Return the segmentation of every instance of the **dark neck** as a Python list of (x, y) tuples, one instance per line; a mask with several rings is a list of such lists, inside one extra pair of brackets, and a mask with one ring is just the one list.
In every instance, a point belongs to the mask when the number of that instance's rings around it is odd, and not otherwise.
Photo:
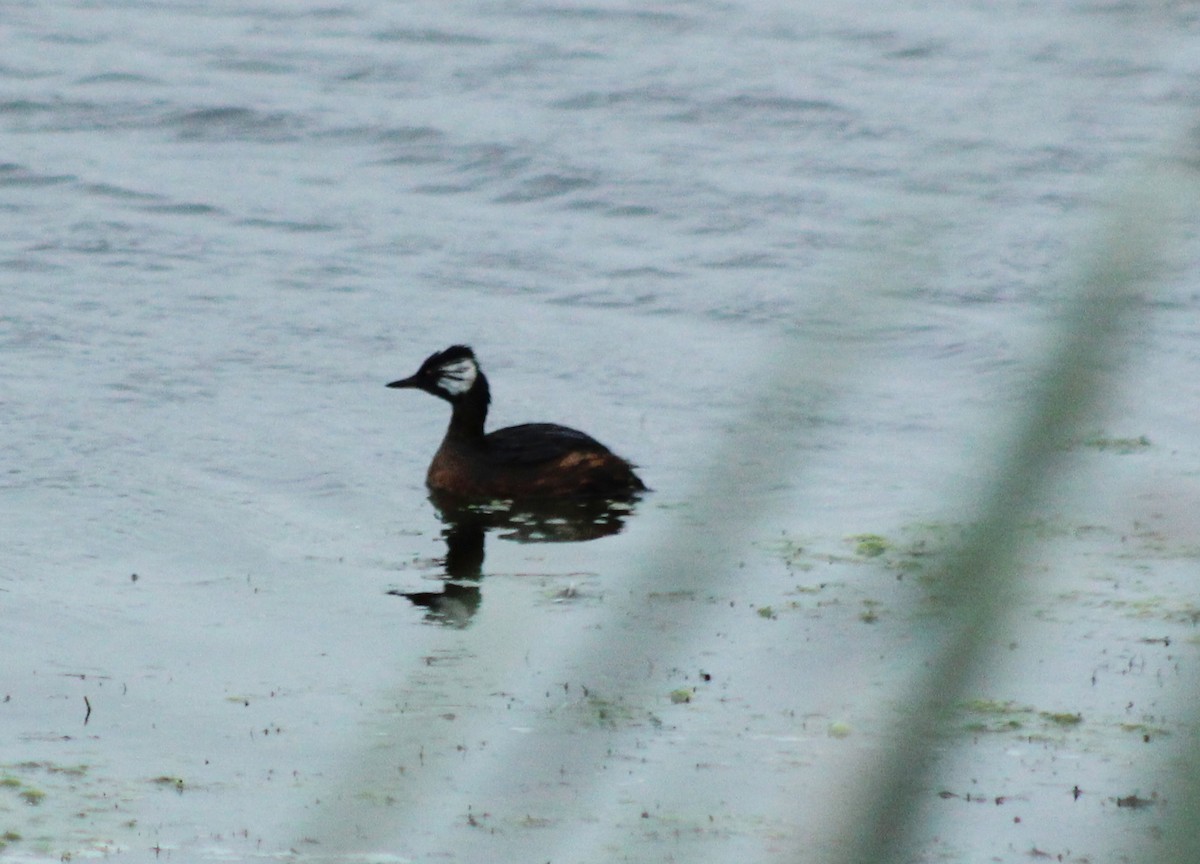
[(468, 441), (482, 441), (484, 434), (484, 427), (490, 400), (490, 392), (487, 380), (480, 371), (472, 388), (452, 403), (453, 410), (446, 438), (456, 438)]

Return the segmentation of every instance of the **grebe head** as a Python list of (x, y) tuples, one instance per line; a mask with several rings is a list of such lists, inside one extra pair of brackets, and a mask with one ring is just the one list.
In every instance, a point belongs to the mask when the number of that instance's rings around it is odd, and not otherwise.
[(454, 345), (427, 358), (416, 373), (409, 377), (385, 385), (390, 388), (408, 388), (419, 389), (453, 403), (469, 392), (482, 378), (475, 356), (471, 348), (463, 345)]

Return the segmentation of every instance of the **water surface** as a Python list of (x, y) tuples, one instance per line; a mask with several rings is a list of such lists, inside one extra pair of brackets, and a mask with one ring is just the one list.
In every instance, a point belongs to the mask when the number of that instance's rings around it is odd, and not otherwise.
[[(0, 825), (13, 861), (105, 854), (118, 861), (298, 859), (371, 860), (827, 860), (938, 613), (924, 557), (956, 536), (1002, 431), (1019, 415), (1059, 308), (1125, 177), (1183, 140), (1194, 111), (1196, 17), (1187, 6), (1089, 3), (826, 7), (791, 3), (545, 4), (43, 2), (11, 6), (0, 78), (1, 343), (7, 463), (3, 484)], [(1172, 687), (1193, 669), (1197, 367), (1194, 244), (1172, 255), (1107, 414), (1032, 528), (1041, 545), (1024, 566), (1036, 590), (1014, 607), (1014, 626), (928, 795), (925, 858), (1139, 860), (1163, 816), (1156, 769), (1184, 727)], [(445, 590), (444, 529), (421, 484), (447, 417), (443, 403), (382, 388), (433, 351), (458, 342), (473, 344), (492, 380), (495, 425), (544, 420), (579, 426), (637, 462), (652, 488), (619, 532), (580, 543), (520, 543), (494, 529), (461, 615), (438, 618), (401, 595)], [(643, 656), (635, 670), (604, 666), (623, 651)], [(714, 476), (743, 478), (713, 501)]]

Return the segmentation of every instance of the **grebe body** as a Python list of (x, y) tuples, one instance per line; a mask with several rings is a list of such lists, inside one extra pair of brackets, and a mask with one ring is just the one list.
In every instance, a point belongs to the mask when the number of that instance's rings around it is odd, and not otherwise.
[(450, 402), (452, 412), (447, 432), (427, 471), (427, 484), (434, 492), (471, 500), (588, 497), (626, 498), (647, 489), (630, 464), (588, 434), (550, 422), (525, 424), (484, 433), (484, 426), (490, 402), (490, 388), (471, 347), (456, 345), (428, 357), (413, 376), (389, 383), (387, 387), (419, 389)]

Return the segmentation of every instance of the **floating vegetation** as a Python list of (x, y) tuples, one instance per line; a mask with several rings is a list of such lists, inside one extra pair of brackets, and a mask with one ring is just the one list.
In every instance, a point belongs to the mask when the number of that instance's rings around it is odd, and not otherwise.
[(828, 736), (837, 739), (843, 739), (848, 737), (852, 733), (852, 729), (850, 725), (843, 721), (835, 721), (830, 723), (827, 729)]
[(967, 703), (962, 706), (963, 711), (974, 718), (966, 723), (965, 730), (974, 733), (991, 733), (1020, 732), (1025, 735), (1036, 735), (1055, 728), (1060, 729), (1076, 727), (1083, 723), (1083, 715), (1077, 712), (1058, 712), (1042, 711), (1010, 701), (1002, 701), (979, 699)]
[(0, 812), (9, 823), (0, 827), (0, 859), (7, 860), (5, 851), (11, 844), (22, 843), (22, 851), (33, 860), (70, 860), (74, 858), (106, 856), (118, 843), (112, 839), (117, 830), (134, 828), (137, 821), (128, 819), (128, 808), (139, 794), (108, 778), (96, 778), (90, 766), (82, 764), (60, 764), (46, 760), (29, 760), (0, 765)]
[(853, 544), (854, 561), (876, 563), (897, 574), (918, 573), (929, 570), (939, 551), (950, 548), (964, 529), (962, 525), (921, 523), (899, 529), (904, 539), (892, 539), (879, 533), (865, 533), (848, 536), (846, 540)]
[(47, 797), (46, 791), (17, 775), (35, 773), (49, 775), (64, 775), (72, 777), (82, 777), (86, 771), (86, 766), (60, 766), (47, 762), (23, 762), (5, 767), (9, 772), (0, 777), (0, 790), (11, 790), (21, 802), (29, 806), (40, 806)]
[(786, 561), (793, 561), (802, 557), (806, 551), (805, 547), (795, 540), (785, 535), (779, 545), (778, 550)]
[(586, 695), (583, 703), (590, 720), (598, 725), (615, 728), (618, 724), (634, 722), (635, 717), (633, 710), (623, 700), (606, 698), (592, 691), (585, 691)]
[(1141, 620), (1152, 620), (1193, 625), (1200, 623), (1200, 606), (1180, 598), (1170, 598), (1159, 596), (1152, 596), (1133, 600), (1115, 599), (1106, 599), (1100, 604), (1105, 607), (1117, 610), (1128, 617)]
[[(88, 766), (83, 764), (75, 765), (60, 765), (47, 761), (26, 761), (7, 766), (11, 770), (25, 773), (40, 772), (50, 775), (64, 775), (72, 777), (83, 777), (89, 770)], [(7, 776), (0, 780), (0, 785), (6, 785), (13, 777)]]
[(1161, 726), (1155, 726), (1145, 723), (1130, 723), (1127, 722), (1118, 724), (1118, 727), (1121, 731), (1141, 736), (1144, 742), (1149, 743), (1152, 738), (1166, 737), (1171, 735), (1171, 731)]
[(778, 542), (768, 544), (768, 549), (775, 555), (782, 559), (785, 565), (791, 570), (800, 570), (805, 571), (813, 569), (815, 565), (806, 546), (801, 544), (799, 540), (784, 534)]
[(978, 733), (1010, 732), (1022, 730), (1035, 714), (1034, 709), (1014, 703), (980, 699), (969, 702), (962, 706), (964, 712), (976, 718), (967, 722), (964, 728), (969, 732)]
[(1123, 455), (1145, 451), (1152, 446), (1151, 442), (1145, 434), (1132, 438), (1115, 438), (1096, 436), (1083, 440), (1080, 445), (1086, 448), (1102, 452), (1110, 452)]
[(651, 600), (673, 602), (689, 602), (697, 600), (697, 592), (689, 590), (678, 590), (664, 592), (652, 591), (647, 594), (647, 599)]
[(1079, 713), (1039, 712), (1039, 717), (1051, 723), (1059, 726), (1068, 727), (1079, 725), (1083, 722), (1083, 716)]
[(1153, 792), (1149, 798), (1145, 798), (1136, 793), (1116, 798), (1115, 801), (1116, 805), (1121, 808), (1140, 809), (1148, 807), (1159, 803), (1159, 798), (1157, 792)]
[(848, 538), (854, 545), (855, 554), (862, 557), (875, 558), (883, 555), (892, 548), (892, 544), (883, 536), (876, 534), (859, 534)]

